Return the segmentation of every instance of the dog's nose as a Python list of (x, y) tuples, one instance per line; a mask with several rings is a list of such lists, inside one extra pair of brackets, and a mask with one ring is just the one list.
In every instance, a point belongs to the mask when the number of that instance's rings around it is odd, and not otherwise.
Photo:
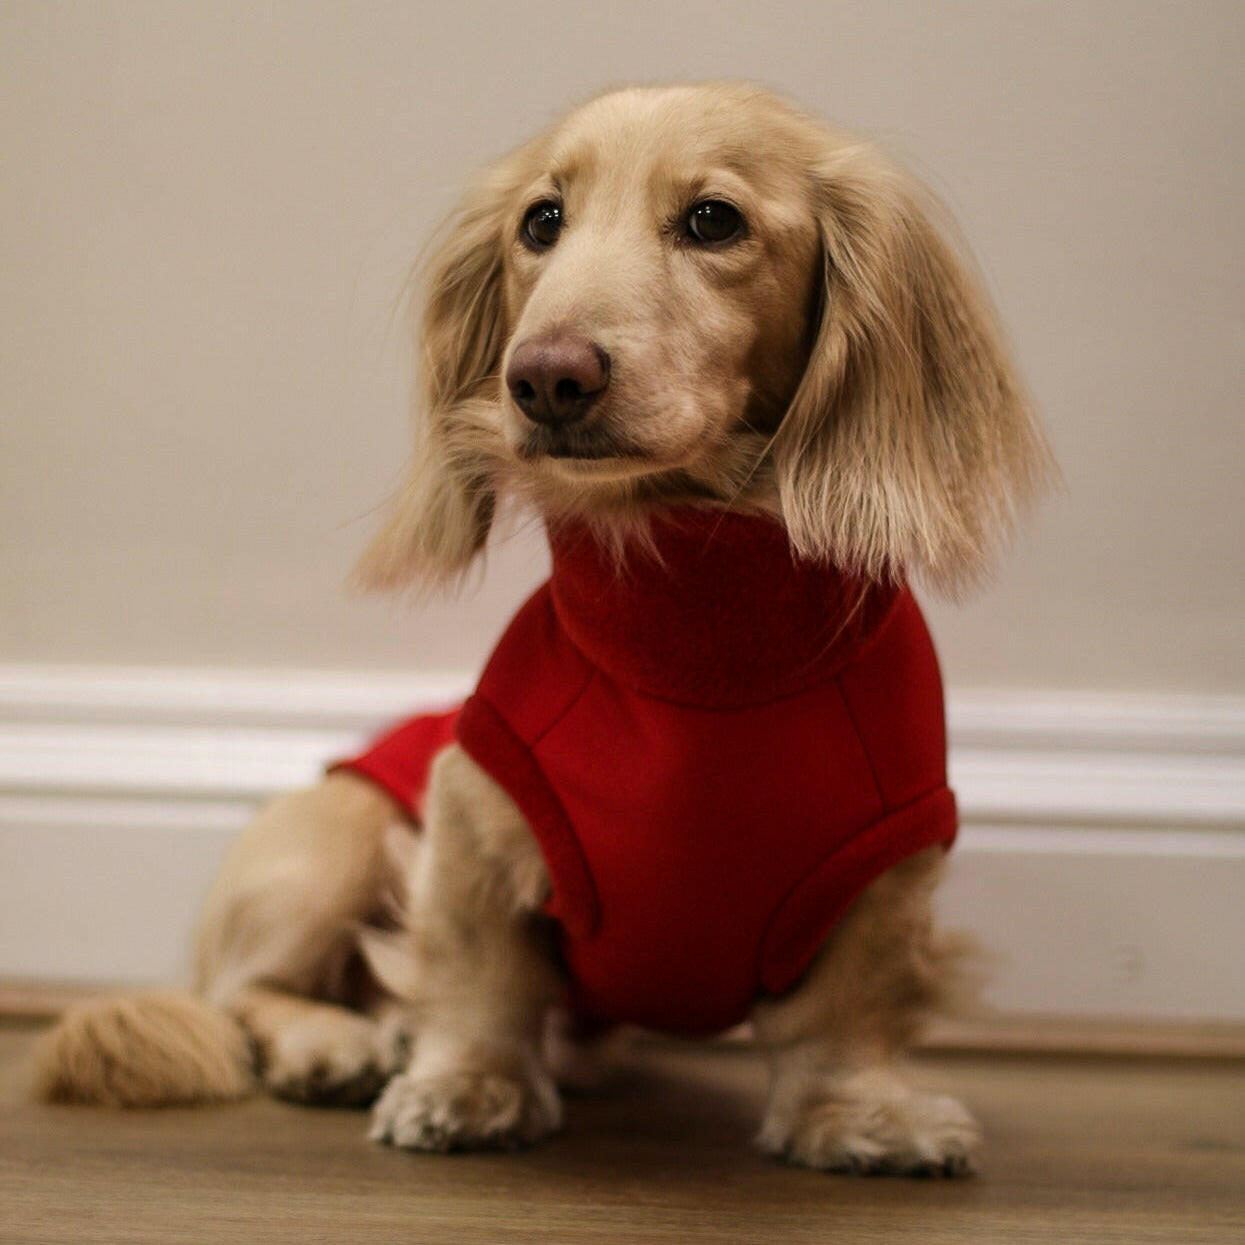
[(505, 375), (506, 384), (517, 405), (534, 422), (549, 426), (570, 424), (583, 418), (608, 385), (610, 361), (606, 352), (585, 338), (567, 335), (533, 338), (519, 344), (512, 353)]

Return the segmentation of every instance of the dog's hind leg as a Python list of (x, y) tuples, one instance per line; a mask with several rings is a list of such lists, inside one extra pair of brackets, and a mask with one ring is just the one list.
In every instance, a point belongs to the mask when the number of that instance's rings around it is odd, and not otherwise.
[(401, 1042), (391, 1004), (377, 984), (359, 951), (360, 929), (383, 916), (387, 890), (396, 883), (391, 838), (399, 835), (413, 853), (418, 850), (418, 830), (399, 824), (401, 812), (378, 788), (350, 773), (333, 773), (315, 787), (281, 797), (265, 808), (236, 844), (206, 904), (197, 945), (197, 971), (201, 993), (240, 1024), (250, 1040), (260, 1081), (272, 1094), (299, 1102), (349, 1105), (372, 1100), (395, 1067)]
[(258, 1077), (266, 1090), (286, 1100), (324, 1106), (357, 1106), (372, 1102), (401, 1063), (409, 1041), (398, 1013), (375, 1016), (259, 984), (241, 988), (225, 1008), (239, 1022), (250, 1041)]
[[(260, 812), (234, 845), (206, 903), (197, 940), (196, 991), (96, 998), (71, 1009), (38, 1045), (33, 1072), (33, 1092), (46, 1099), (135, 1107), (234, 1099), (254, 1091), (258, 1080), (276, 1093), (308, 1101), (357, 1100), (375, 1093), (392, 1057), (394, 1026), (377, 1015), (390, 1006), (359, 953), (359, 928), (382, 912), (386, 888), (396, 875), (385, 840), (402, 813), (378, 788), (349, 773), (334, 773), (314, 787), (276, 799)], [(411, 852), (418, 851), (416, 832), (400, 828)]]

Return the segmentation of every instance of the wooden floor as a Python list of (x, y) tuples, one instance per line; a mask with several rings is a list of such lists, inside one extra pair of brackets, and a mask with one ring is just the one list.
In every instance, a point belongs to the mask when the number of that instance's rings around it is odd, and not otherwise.
[(947, 1245), (964, 1242), (1123, 1245), (1245, 1242), (1245, 1066), (1237, 1063), (946, 1055), (921, 1059), (917, 1079), (960, 1094), (981, 1117), (989, 1139), (979, 1176), (961, 1181), (837, 1177), (790, 1169), (763, 1158), (748, 1147), (764, 1088), (763, 1070), (748, 1049), (647, 1045), (636, 1051), (624, 1079), (606, 1095), (569, 1102), (566, 1133), (527, 1154), (419, 1157), (367, 1143), (362, 1113), (307, 1110), (263, 1100), (216, 1108), (127, 1114), (22, 1103), (18, 1070), (33, 1030), (0, 1029), (0, 1240), (7, 1242), (299, 1242), (575, 1242), (687, 1242)]

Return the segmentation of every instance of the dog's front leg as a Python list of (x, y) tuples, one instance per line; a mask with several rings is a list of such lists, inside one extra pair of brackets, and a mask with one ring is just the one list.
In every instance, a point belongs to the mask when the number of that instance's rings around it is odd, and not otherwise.
[(834, 930), (803, 981), (789, 995), (759, 1004), (752, 1017), (755, 1031), (771, 1062), (771, 1089), (758, 1144), (769, 1153), (809, 1167), (839, 1171), (953, 1175), (968, 1172), (980, 1137), (974, 1120), (956, 1099), (913, 1090), (897, 1071), (896, 1062), (917, 1035), (927, 1014), (953, 990), (967, 948), (963, 940), (934, 931), (929, 903), (941, 866), (942, 849), (934, 848), (895, 867), (866, 889)]
[(540, 849), (514, 803), (460, 748), (451, 745), (434, 764), (425, 806), (425, 823), (409, 866), (406, 929), (365, 948), (380, 979), (411, 1006), (414, 1032), (410, 1065), (390, 1082), (373, 1110), (372, 1138), (408, 1148), (433, 1151), (511, 1146), (533, 1142), (559, 1127), (562, 1109), (552, 1080), (539, 1055), (544, 1015), (561, 990), (548, 932), (537, 913), (550, 888)]

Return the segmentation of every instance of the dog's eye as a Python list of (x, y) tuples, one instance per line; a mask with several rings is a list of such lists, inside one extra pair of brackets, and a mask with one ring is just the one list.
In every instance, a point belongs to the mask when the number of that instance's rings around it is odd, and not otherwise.
[(689, 211), (685, 221), (686, 234), (695, 242), (711, 245), (731, 241), (743, 232), (744, 222), (741, 213), (729, 203), (721, 200), (709, 199), (696, 203)]
[(552, 247), (557, 240), (563, 224), (562, 206), (553, 200), (543, 200), (530, 207), (524, 217), (520, 233), (520, 237), (524, 244), (533, 250), (541, 251)]

